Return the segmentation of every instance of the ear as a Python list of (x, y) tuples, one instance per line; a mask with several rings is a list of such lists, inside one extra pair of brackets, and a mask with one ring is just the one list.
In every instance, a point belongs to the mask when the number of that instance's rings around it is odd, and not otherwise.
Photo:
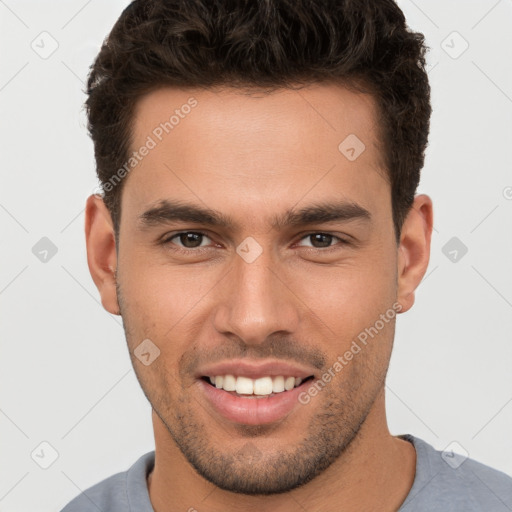
[(429, 196), (422, 194), (416, 196), (412, 206), (403, 224), (400, 241), (398, 256), (398, 301), (402, 306), (400, 313), (406, 312), (413, 306), (415, 298), (414, 292), (423, 278), (429, 264), (431, 236), (433, 227), (433, 209), (432, 202)]
[(113, 225), (111, 216), (101, 196), (94, 194), (87, 198), (85, 213), (85, 229), (88, 265), (93, 280), (100, 294), (103, 307), (112, 314), (120, 314), (116, 290), (116, 280), (117, 258)]

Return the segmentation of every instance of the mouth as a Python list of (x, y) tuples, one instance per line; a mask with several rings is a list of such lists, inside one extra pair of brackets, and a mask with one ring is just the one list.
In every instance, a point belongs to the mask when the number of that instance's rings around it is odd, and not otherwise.
[(275, 396), (292, 390), (313, 379), (313, 374), (305, 378), (290, 376), (267, 376), (254, 379), (244, 376), (238, 376), (227, 374), (228, 375), (208, 376), (202, 376), (201, 379), (215, 388), (221, 389), (235, 396), (247, 398), (263, 398)]
[(197, 380), (200, 390), (210, 409), (223, 418), (235, 423), (251, 425), (266, 424), (281, 421), (293, 412), (297, 407), (301, 406), (298, 397), (307, 387), (314, 376), (296, 377), (292, 375), (270, 376), (265, 376), (254, 379), (239, 375), (226, 374), (213, 376), (202, 376)]

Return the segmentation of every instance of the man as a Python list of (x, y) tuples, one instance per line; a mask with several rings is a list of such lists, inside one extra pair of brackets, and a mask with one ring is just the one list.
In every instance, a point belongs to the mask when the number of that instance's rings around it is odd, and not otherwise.
[(385, 415), (385, 380), (393, 344), (396, 316), (413, 307), (414, 294), (428, 266), (433, 219), (432, 202), (427, 195), (415, 195), (427, 143), (431, 110), (423, 35), (409, 31), (402, 13), (392, 0), (189, 0), (147, 0), (134, 2), (125, 9), (102, 48), (89, 76), (87, 108), (103, 196), (89, 196), (86, 211), (86, 233), (89, 268), (106, 310), (122, 316), (130, 355), (138, 380), (153, 409), (155, 451), (142, 456), (127, 472), (119, 473), (85, 491), (64, 508), (64, 512), (287, 511), (512, 511), (512, 478), (472, 460), (446, 462), (432, 446), (409, 434), (391, 436)]

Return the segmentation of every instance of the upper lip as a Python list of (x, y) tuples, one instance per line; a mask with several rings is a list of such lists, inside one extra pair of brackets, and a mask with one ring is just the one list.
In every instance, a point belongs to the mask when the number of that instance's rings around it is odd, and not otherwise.
[(314, 375), (314, 371), (303, 366), (276, 360), (266, 360), (265, 362), (242, 359), (231, 359), (231, 360), (203, 366), (197, 373), (196, 378), (215, 376), (220, 376), (229, 374), (239, 376), (243, 376), (255, 379), (267, 376), (275, 377), (276, 376), (292, 376), (304, 379), (310, 376)]

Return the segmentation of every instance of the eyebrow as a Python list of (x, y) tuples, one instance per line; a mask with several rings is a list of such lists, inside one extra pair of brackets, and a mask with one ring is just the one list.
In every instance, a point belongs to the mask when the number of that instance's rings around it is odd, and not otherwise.
[[(239, 224), (230, 217), (218, 211), (205, 207), (179, 201), (173, 201), (165, 199), (160, 201), (138, 216), (138, 222), (141, 229), (145, 229), (165, 224), (174, 221), (195, 223), (215, 227), (231, 229), (239, 229)], [(323, 202), (307, 206), (298, 210), (290, 209), (283, 213), (275, 216), (271, 220), (270, 225), (275, 231), (287, 227), (296, 227), (306, 225), (331, 222), (345, 222), (356, 220), (371, 221), (371, 215), (369, 211), (355, 202), (339, 201), (341, 202)]]

